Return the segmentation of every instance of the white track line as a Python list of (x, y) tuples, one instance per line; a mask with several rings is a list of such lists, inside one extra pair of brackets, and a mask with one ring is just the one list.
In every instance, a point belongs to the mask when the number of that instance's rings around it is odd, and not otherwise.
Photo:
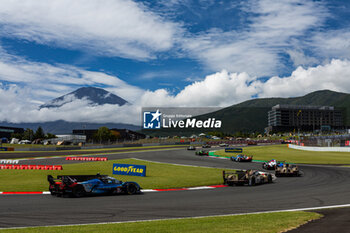
[(187, 188), (187, 190), (197, 190), (210, 189), (214, 189), (214, 187), (206, 186), (202, 186), (204, 187), (195, 187)]
[(237, 216), (253, 214), (266, 214), (270, 213), (287, 212), (305, 211), (316, 210), (326, 209), (339, 208), (350, 207), (350, 204), (343, 204), (341, 205), (324, 206), (314, 207), (305, 208), (293, 209), (280, 210), (270, 211), (264, 211), (245, 213), (232, 214), (218, 215), (197, 216), (193, 217), (189, 217), (169, 218), (160, 219), (140, 220), (127, 221), (111, 222), (90, 223), (84, 224), (78, 224), (60, 225), (44, 226), (18, 227), (4, 228), (0, 228), (0, 230), (7, 229), (24, 229), (29, 228), (27, 229), (39, 227), (45, 228), (50, 227), (59, 227), (80, 226), (98, 225), (113, 224), (129, 223), (146, 222), (152, 222), (157, 221), (172, 220), (193, 219), (197, 219), (213, 217), (224, 217)]

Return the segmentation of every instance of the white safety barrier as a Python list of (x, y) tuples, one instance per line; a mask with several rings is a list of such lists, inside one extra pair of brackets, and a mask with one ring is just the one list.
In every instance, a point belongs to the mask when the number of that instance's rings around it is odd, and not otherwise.
[(19, 162), (19, 160), (0, 160), (0, 164), (18, 164)]
[(294, 149), (309, 151), (333, 152), (350, 152), (350, 147), (316, 147), (300, 146), (292, 144), (288, 144), (288, 147)]

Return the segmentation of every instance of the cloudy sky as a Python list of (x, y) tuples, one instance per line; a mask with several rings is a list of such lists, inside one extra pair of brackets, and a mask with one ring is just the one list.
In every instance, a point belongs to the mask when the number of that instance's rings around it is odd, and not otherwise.
[[(316, 90), (325, 89), (350, 93), (350, 0), (239, 0), (235, 1), (195, 0), (146, 0), (142, 1), (122, 0), (50, 0), (0, 0), (0, 116), (0, 121), (19, 122), (47, 121), (60, 119), (74, 121), (137, 123), (141, 106), (229, 106), (252, 98), (263, 97), (291, 97), (300, 96)], [(92, 106), (85, 100), (76, 100), (57, 109), (38, 109), (40, 105), (83, 86), (101, 87), (129, 101), (131, 105), (120, 107), (110, 105)]]

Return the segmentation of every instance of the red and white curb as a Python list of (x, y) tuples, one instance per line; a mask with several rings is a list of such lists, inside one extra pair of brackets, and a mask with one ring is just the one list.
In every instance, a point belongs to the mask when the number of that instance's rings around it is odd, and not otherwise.
[[(209, 186), (202, 186), (196, 187), (182, 188), (178, 188), (160, 189), (144, 189), (140, 190), (144, 193), (151, 192), (155, 192), (174, 191), (185, 191), (198, 190), (213, 189), (217, 188), (228, 187), (227, 185), (213, 185)], [(43, 191), (41, 192), (0, 192), (0, 195), (20, 195), (37, 194), (44, 194), (46, 195), (51, 193), (48, 191)]]
[(40, 192), (0, 192), (0, 195), (15, 195), (13, 194), (17, 195), (30, 194), (50, 194), (50, 192), (48, 191), (44, 191)]

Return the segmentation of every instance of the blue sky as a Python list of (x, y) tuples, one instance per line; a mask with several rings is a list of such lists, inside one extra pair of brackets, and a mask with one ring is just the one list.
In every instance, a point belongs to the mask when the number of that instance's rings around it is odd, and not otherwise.
[[(0, 120), (15, 121), (28, 121), (18, 116), (18, 111), (25, 111), (36, 120), (45, 120), (55, 118), (70, 120), (88, 120), (92, 119), (74, 112), (78, 104), (92, 114), (97, 110), (86, 103), (78, 102), (62, 109), (62, 114), (48, 110), (36, 110), (39, 105), (83, 86), (101, 87), (126, 99), (135, 106), (227, 106), (256, 97), (284, 97), (297, 96), (321, 89), (350, 92), (350, 84), (348, 80), (350, 48), (350, 1), (270, 0), (249, 0), (245, 1), (183, 0), (140, 1), (124, 0), (77, 0), (73, 2), (66, 0), (45, 1), (41, 0), (0, 0), (1, 5), (0, 14), (0, 96), (13, 104), (13, 111), (0, 114)], [(112, 120), (107, 117), (96, 115), (100, 121)]]

